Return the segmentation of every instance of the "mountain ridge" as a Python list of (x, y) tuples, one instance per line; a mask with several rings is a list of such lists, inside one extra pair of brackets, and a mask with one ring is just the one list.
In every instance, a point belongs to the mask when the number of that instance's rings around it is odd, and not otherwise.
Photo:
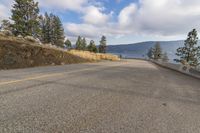
[[(174, 41), (149, 41), (134, 43), (130, 44), (126, 44), (110, 45), (107, 48), (107, 52), (110, 53), (120, 55), (125, 58), (147, 58), (147, 54), (148, 50), (152, 47), (158, 42), (160, 43), (161, 47), (163, 50), (164, 53), (165, 51), (168, 55), (171, 62), (173, 62), (174, 59), (178, 57), (175, 55), (177, 48), (184, 46), (184, 40), (176, 40)], [(199, 42), (198, 44), (200, 44)]]

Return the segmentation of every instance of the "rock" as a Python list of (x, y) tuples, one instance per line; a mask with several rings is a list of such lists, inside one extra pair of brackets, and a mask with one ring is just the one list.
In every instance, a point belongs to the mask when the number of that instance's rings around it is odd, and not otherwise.
[(19, 40), (24, 40), (23, 36), (22, 35), (18, 35), (16, 39)]
[(30, 36), (26, 36), (24, 39), (31, 42), (37, 42), (37, 41), (34, 37)]
[(39, 38), (37, 38), (35, 39), (38, 44), (42, 45), (42, 44)]
[(23, 38), (23, 36), (21, 35), (16, 36), (19, 38)]

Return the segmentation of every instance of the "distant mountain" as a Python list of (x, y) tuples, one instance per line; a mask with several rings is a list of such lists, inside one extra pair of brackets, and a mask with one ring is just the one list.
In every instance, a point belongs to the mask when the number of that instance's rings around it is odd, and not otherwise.
[[(130, 44), (113, 45), (109, 45), (107, 49), (108, 53), (114, 53), (112, 54), (122, 55), (122, 57), (129, 58), (147, 58), (146, 53), (147, 55), (148, 50), (156, 44), (156, 41), (148, 41), (150, 42), (145, 42)], [(176, 53), (176, 49), (183, 46), (184, 45), (184, 41), (182, 40), (178, 41), (160, 41), (161, 46), (164, 52), (167, 52), (168, 56), (171, 62), (173, 59), (177, 58), (175, 54)]]

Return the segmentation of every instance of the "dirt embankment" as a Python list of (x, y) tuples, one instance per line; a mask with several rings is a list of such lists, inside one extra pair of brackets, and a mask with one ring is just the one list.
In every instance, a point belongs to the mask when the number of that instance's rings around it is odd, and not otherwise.
[(60, 65), (78, 63), (89, 62), (90, 60), (82, 58), (64, 51), (53, 48), (49, 48), (44, 46), (41, 46), (32, 42), (17, 38), (13, 37), (1, 37), (0, 35), (0, 69), (6, 69), (23, 68), (39, 66), (56, 65)]

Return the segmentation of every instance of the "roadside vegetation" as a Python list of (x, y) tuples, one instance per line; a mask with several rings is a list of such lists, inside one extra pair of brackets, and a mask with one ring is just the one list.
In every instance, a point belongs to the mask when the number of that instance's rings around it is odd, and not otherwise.
[(192, 31), (188, 33), (188, 37), (185, 41), (184, 46), (177, 49), (177, 51), (176, 55), (180, 57), (179, 59), (175, 59), (176, 62), (179, 62), (185, 65), (187, 65), (191, 66), (196, 67), (200, 65), (200, 46), (196, 45), (198, 44), (198, 35), (196, 29), (193, 29)]
[(161, 60), (165, 62), (168, 62), (169, 60), (168, 56), (166, 52), (164, 54), (162, 49), (159, 42), (158, 42), (153, 46), (155, 47), (150, 48), (147, 54), (148, 58), (154, 60), (158, 60), (156, 61)]
[[(175, 54), (180, 58), (173, 60), (177, 62), (177, 63), (181, 63), (181, 64), (193, 67), (199, 67), (200, 63), (200, 46), (198, 46), (198, 34), (196, 29), (194, 29), (188, 33), (188, 36), (186, 40), (185, 41), (184, 46), (177, 49), (177, 53)], [(162, 60), (164, 62), (168, 62), (169, 60), (168, 56), (166, 52), (164, 54), (163, 52), (159, 42), (157, 43), (156, 43), (154, 47), (149, 49), (148, 53), (147, 54), (148, 58), (154, 60)]]

